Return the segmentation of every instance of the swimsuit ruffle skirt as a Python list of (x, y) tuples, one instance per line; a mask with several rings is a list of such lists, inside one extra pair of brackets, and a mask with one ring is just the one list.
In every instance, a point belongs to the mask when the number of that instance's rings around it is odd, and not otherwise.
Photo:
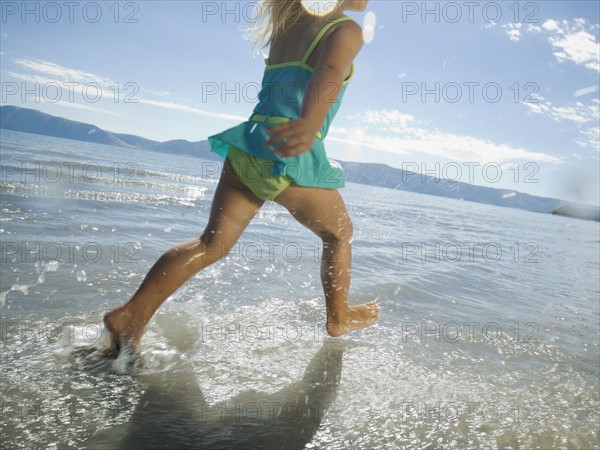
[(321, 29), (307, 50), (302, 60), (274, 65), (269, 64), (268, 58), (257, 104), (249, 120), (208, 138), (211, 150), (226, 158), (233, 146), (233, 151), (240, 151), (257, 158), (270, 161), (270, 175), (274, 177), (287, 177), (294, 183), (300, 186), (330, 189), (336, 189), (344, 186), (344, 173), (339, 164), (328, 159), (325, 150), (323, 140), (328, 133), (329, 127), (339, 108), (351, 74), (344, 83), (336, 98), (332, 87), (322, 86), (317, 94), (332, 103), (321, 129), (315, 138), (312, 148), (308, 151), (295, 156), (283, 158), (276, 154), (273, 148), (267, 146), (266, 141), (270, 138), (266, 130), (270, 127), (299, 117), (306, 87), (315, 70), (306, 62), (320, 39), (331, 26), (344, 20), (352, 20), (346, 16), (327, 24)]

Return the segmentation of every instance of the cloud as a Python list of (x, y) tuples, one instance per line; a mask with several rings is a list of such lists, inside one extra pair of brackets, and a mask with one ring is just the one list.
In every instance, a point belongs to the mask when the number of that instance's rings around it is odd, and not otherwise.
[[(89, 83), (74, 82), (35, 74), (26, 74), (10, 71), (5, 74), (15, 80), (19, 80), (33, 84), (24, 86), (14, 86), (14, 92), (9, 90), (10, 82), (4, 81), (4, 96), (7, 98), (16, 97), (23, 102), (30, 100), (36, 102), (65, 104), (70, 103), (81, 106), (81, 109), (85, 109), (82, 104), (75, 103), (75, 98), (92, 100), (87, 102), (93, 105), (103, 97), (104, 93), (108, 93), (108, 88), (97, 83), (93, 86)], [(106, 112), (106, 110), (90, 106), (88, 109)], [(110, 91), (109, 98), (114, 99), (114, 93)]]
[(579, 31), (571, 34), (565, 34), (560, 37), (550, 37), (549, 42), (557, 50), (553, 53), (559, 62), (570, 61), (596, 71), (600, 73), (600, 46), (593, 35), (585, 31)]
[(166, 91), (158, 92), (152, 90), (146, 89), (141, 89), (141, 91), (153, 95), (160, 97), (167, 97), (172, 95), (171, 93)]
[(538, 114), (551, 119), (556, 122), (567, 121), (573, 122), (578, 128), (578, 132), (581, 136), (574, 141), (581, 147), (599, 151), (599, 134), (597, 125), (600, 119), (600, 100), (596, 98), (592, 100), (590, 104), (584, 104), (580, 102), (576, 102), (565, 106), (558, 106), (538, 95), (539, 103), (524, 103), (531, 113)]
[(412, 116), (404, 114), (397, 110), (368, 110), (360, 115), (347, 117), (353, 124), (352, 130), (340, 128), (331, 129), (328, 136), (328, 140), (344, 143), (350, 146), (368, 148), (404, 155), (418, 152), (455, 161), (485, 163), (503, 163), (518, 160), (537, 161), (553, 163), (561, 162), (558, 158), (545, 153), (532, 151), (467, 135), (458, 135), (437, 130), (429, 130), (421, 126), (417, 120)]
[[(180, 103), (137, 97), (138, 90), (134, 96), (131, 90), (127, 91), (120, 87), (123, 92), (115, 92), (115, 86), (119, 86), (117, 82), (100, 75), (76, 69), (69, 68), (52, 62), (25, 58), (18, 58), (13, 61), (16, 65), (26, 69), (25, 74), (9, 70), (6, 74), (15, 79), (35, 84), (27, 87), (28, 92), (33, 92), (37, 102), (54, 103), (81, 109), (92, 109), (99, 112), (109, 112), (97, 107), (97, 103), (88, 101), (89, 106), (75, 101), (77, 93), (79, 100), (91, 97), (100, 99), (104, 95), (114, 103), (115, 95), (128, 96), (128, 103), (135, 103), (172, 110), (197, 114), (209, 117), (234, 121), (243, 121), (248, 118), (235, 115), (213, 112)], [(143, 89), (142, 92), (159, 97), (170, 97), (169, 92), (155, 92)], [(21, 91), (14, 95), (22, 96)], [(136, 89), (140, 88), (135, 84)]]
[(45, 74), (54, 77), (54, 81), (64, 81), (84, 84), (95, 83), (104, 86), (114, 85), (114, 82), (104, 77), (91, 73), (65, 67), (51, 62), (24, 58), (19, 58), (12, 61), (16, 64), (34, 72)]
[(581, 131), (581, 137), (575, 141), (579, 145), (584, 148), (590, 149), (600, 153), (600, 126), (594, 126), (587, 129)]
[(210, 117), (228, 120), (237, 121), (243, 121), (247, 120), (247, 117), (238, 116), (236, 115), (219, 113), (203, 110), (197, 108), (182, 104), (171, 102), (149, 100), (147, 99), (140, 99), (139, 103), (162, 108), (167, 109), (197, 114)]
[[(585, 18), (576, 18), (572, 20), (559, 20), (549, 19), (539, 26), (529, 24), (523, 27), (513, 24), (503, 25), (504, 30), (512, 41), (520, 41), (526, 34), (540, 34), (545, 36), (551, 47), (553, 55), (559, 63), (571, 62), (577, 65), (596, 72), (600, 72), (600, 45), (597, 40), (598, 30), (600, 26), (591, 24)], [(574, 141), (583, 148), (599, 151), (598, 134), (597, 124), (600, 120), (599, 102), (596, 98), (585, 104), (579, 101), (563, 105), (556, 105), (536, 94), (539, 103), (524, 102), (530, 113), (544, 116), (556, 122), (570, 122), (577, 127), (573, 132), (580, 135)], [(592, 85), (574, 91), (573, 96), (577, 98), (598, 92), (598, 85)]]
[(55, 103), (55, 104), (76, 109), (89, 110), (94, 112), (98, 112), (111, 115), (122, 117), (122, 114), (95, 106), (92, 106), (64, 101), (59, 101)]
[(530, 112), (543, 115), (557, 122), (566, 120), (581, 124), (593, 123), (597, 123), (600, 116), (600, 102), (597, 98), (592, 100), (590, 104), (584, 104), (580, 102), (576, 102), (567, 106), (556, 106), (550, 101), (538, 96), (538, 103), (523, 102), (523, 104), (529, 108)]
[(576, 18), (571, 21), (565, 20), (560, 21), (549, 19), (544, 22), (541, 27), (529, 24), (524, 28), (521, 23), (510, 23), (502, 26), (510, 40), (517, 42), (523, 37), (523, 31), (532, 34), (545, 33), (556, 60), (562, 63), (569, 61), (594, 71), (600, 72), (600, 45), (596, 37), (599, 26), (590, 24), (586, 19)]
[(521, 37), (521, 33), (520, 29), (522, 25), (521, 23), (508, 23), (507, 25), (503, 25), (504, 30), (505, 29), (508, 36), (511, 41), (519, 41)]
[(557, 32), (562, 33), (558, 22), (552, 19), (547, 20), (543, 25), (542, 23), (542, 28), (547, 31), (553, 32)]
[(415, 118), (411, 115), (402, 113), (397, 110), (367, 110), (364, 115), (364, 120), (368, 123), (387, 127), (391, 131), (395, 131), (398, 129), (406, 128), (409, 123), (415, 122)]
[[(118, 100), (124, 100), (131, 92), (111, 79), (95, 74), (62, 66), (53, 62), (24, 58), (17, 58), (12, 61), (17, 68), (26, 69), (22, 71), (6, 71), (6, 75), (13, 79), (25, 82), (17, 88), (13, 95), (18, 95), (23, 102), (34, 97), (36, 102), (53, 103), (71, 103), (82, 109), (87, 109), (83, 103), (90, 104), (89, 108), (102, 112), (108, 111), (94, 106), (103, 99), (108, 99), (114, 104)], [(3, 83), (8, 86), (9, 81)]]
[(579, 89), (573, 92), (573, 97), (578, 97), (586, 95), (597, 92), (599, 90), (599, 86), (598, 85), (595, 85)]

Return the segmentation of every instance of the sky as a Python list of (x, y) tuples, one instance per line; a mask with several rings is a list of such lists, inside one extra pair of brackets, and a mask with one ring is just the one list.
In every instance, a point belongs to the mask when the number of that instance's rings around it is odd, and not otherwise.
[[(349, 161), (380, 163), (436, 177), (596, 205), (600, 204), (600, 84), (599, 5), (598, 1), (419, 1), (371, 0), (365, 12), (348, 12), (364, 29), (365, 45), (355, 61), (355, 71), (325, 144), (329, 157)], [(198, 141), (247, 119), (254, 107), (264, 66), (264, 54), (254, 52), (244, 31), (258, 13), (256, 1), (55, 1), (29, 2), (1, 0), (0, 70), (2, 90), (1, 104), (31, 108), (73, 120), (92, 123), (108, 131), (132, 134), (160, 141), (179, 139)], [(312, 6), (310, 10), (322, 10), (328, 5)]]

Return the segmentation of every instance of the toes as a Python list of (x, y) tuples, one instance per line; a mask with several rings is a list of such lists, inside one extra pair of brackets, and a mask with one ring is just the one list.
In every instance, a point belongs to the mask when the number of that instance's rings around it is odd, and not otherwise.
[(367, 308), (371, 310), (379, 310), (380, 308), (378, 304), (374, 301), (372, 302), (367, 303)]

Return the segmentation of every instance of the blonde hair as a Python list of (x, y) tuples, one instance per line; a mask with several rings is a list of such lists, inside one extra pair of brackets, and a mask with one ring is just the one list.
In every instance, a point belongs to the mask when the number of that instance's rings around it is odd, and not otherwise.
[(301, 3), (301, 0), (262, 0), (260, 5), (258, 14), (256, 19), (248, 30), (252, 40), (254, 49), (258, 47), (263, 48), (271, 44), (276, 37), (285, 32), (302, 18), (306, 13), (304, 8)]

